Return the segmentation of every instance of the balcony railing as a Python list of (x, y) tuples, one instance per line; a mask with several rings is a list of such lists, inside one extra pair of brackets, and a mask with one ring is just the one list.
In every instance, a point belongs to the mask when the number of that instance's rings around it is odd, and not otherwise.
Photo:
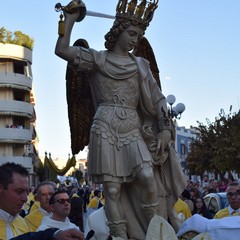
[(32, 78), (24, 75), (22, 74), (12, 73), (4, 72), (0, 72), (0, 87), (11, 87), (19, 89), (22, 89), (30, 91), (32, 88)]
[(32, 138), (32, 131), (29, 129), (10, 128), (9, 128), (0, 128), (0, 142), (9, 143), (27, 143), (31, 142)]
[(32, 117), (33, 111), (33, 105), (27, 102), (18, 101), (12, 100), (0, 100), (0, 115), (7, 115), (20, 116), (24, 116), (30, 118)]

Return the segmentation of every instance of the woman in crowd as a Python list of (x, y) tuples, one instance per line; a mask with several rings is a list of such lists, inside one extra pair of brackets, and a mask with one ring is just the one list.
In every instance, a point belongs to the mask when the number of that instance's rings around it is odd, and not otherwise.
[(198, 197), (195, 199), (194, 206), (193, 214), (199, 214), (204, 217), (210, 219), (214, 218), (213, 217), (211, 213), (207, 208), (203, 199), (204, 198)]

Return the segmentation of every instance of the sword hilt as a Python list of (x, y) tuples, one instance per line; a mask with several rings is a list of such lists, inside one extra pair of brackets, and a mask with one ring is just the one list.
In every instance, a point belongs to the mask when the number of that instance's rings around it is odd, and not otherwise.
[(61, 3), (57, 3), (55, 6), (55, 11), (59, 12), (60, 11), (64, 11), (68, 13), (72, 13), (77, 12), (80, 8), (80, 14), (76, 21), (78, 22), (83, 20), (86, 15), (96, 17), (112, 19), (115, 19), (115, 17), (111, 15), (106, 14), (92, 11), (87, 11), (86, 7), (82, 1), (80, 0), (73, 0), (66, 6), (62, 6)]
[(85, 18), (87, 10), (85, 4), (80, 0), (72, 0), (68, 5), (64, 6), (63, 7), (61, 3), (57, 3), (55, 6), (55, 11), (59, 12), (60, 11), (64, 11), (68, 13), (74, 13), (78, 11), (80, 11), (79, 16), (76, 20), (76, 22), (80, 22), (81, 21)]

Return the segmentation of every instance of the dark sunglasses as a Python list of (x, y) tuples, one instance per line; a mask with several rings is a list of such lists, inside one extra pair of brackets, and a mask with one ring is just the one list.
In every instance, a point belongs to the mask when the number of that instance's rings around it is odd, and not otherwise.
[(65, 204), (66, 202), (69, 203), (70, 203), (70, 199), (57, 199), (59, 200), (55, 200), (54, 203), (56, 203), (56, 202), (61, 204)]

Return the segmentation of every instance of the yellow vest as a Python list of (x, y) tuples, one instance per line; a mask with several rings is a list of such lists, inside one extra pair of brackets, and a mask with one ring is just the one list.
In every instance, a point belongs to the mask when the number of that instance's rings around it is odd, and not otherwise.
[(93, 197), (90, 201), (88, 205), (88, 209), (89, 208), (97, 209), (99, 201), (100, 200), (96, 197)]
[[(10, 226), (15, 237), (25, 233), (29, 232), (30, 230), (24, 219), (20, 216), (17, 216), (10, 224)], [(6, 222), (4, 222), (1, 218), (0, 221), (0, 240), (8, 240), (6, 234)]]
[(89, 197), (90, 201), (94, 196), (94, 190), (92, 190)]
[(40, 202), (36, 201), (35, 201), (30, 210), (30, 213), (34, 211), (39, 209), (40, 205)]
[(219, 219), (230, 216), (228, 208), (225, 208), (220, 210), (215, 214), (214, 219)]
[(29, 205), (31, 201), (35, 202), (35, 198), (32, 192), (30, 192), (28, 196), (28, 200), (27, 202)]
[(79, 195), (76, 193), (75, 193), (71, 196), (74, 197), (78, 197), (79, 199)]
[(102, 197), (99, 201), (100, 201), (102, 205), (105, 205), (105, 198)]
[(185, 220), (191, 217), (192, 215), (190, 210), (188, 206), (184, 201), (179, 198), (177, 202), (175, 203), (174, 207), (178, 215), (181, 214), (183, 214), (185, 218), (186, 219), (182, 219)]
[(34, 211), (29, 214), (24, 218), (26, 222), (30, 228), (30, 229), (32, 232), (36, 232), (37, 228), (41, 225), (42, 219), (44, 216), (42, 212), (41, 213), (38, 209)]

